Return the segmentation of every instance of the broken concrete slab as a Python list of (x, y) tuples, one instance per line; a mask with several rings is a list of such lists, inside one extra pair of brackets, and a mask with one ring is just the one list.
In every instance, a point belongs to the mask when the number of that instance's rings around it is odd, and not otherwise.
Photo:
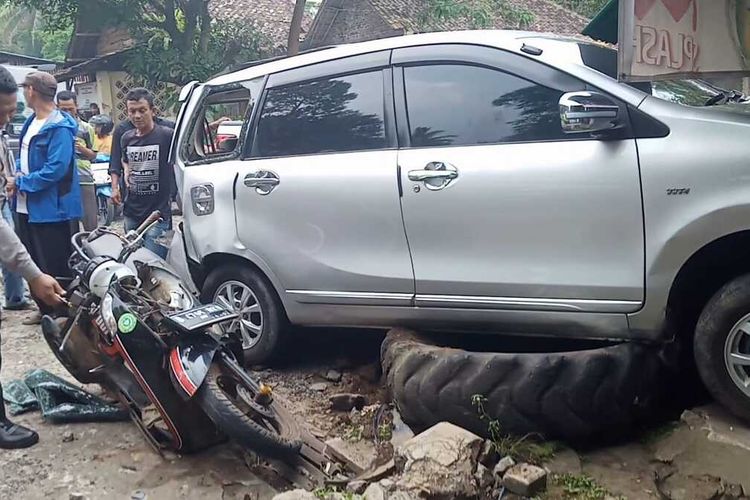
[(377, 457), (377, 453), (373, 445), (363, 440), (357, 441), (347, 441), (341, 438), (334, 438), (325, 442), (327, 454), (329, 453), (335, 458), (345, 463), (354, 473), (358, 475), (369, 469)]
[(750, 451), (750, 428), (744, 423), (736, 417), (727, 412), (723, 407), (715, 404), (694, 409), (695, 413), (700, 416), (703, 421), (703, 428), (708, 431), (708, 439), (715, 442), (728, 445)]
[(683, 412), (681, 419), (683, 424), (678, 427), (666, 438), (655, 444), (655, 458), (663, 461), (668, 460), (683, 476), (700, 477), (707, 475), (721, 478), (725, 483), (741, 485), (745, 491), (750, 492), (750, 464), (747, 459), (750, 442), (750, 429), (717, 405), (710, 405)]
[(668, 500), (712, 500), (718, 498), (724, 491), (720, 478), (709, 476), (696, 477), (690, 476), (685, 476), (679, 473), (674, 473), (662, 481), (657, 481), (657, 488), (662, 497)]
[(506, 456), (499, 460), (495, 466), (493, 470), (494, 474), (501, 479), (506, 472), (506, 471), (517, 464), (511, 456)]
[(477, 463), (477, 468), (474, 474), (474, 477), (478, 487), (482, 491), (493, 486), (496, 481), (496, 477), (492, 470), (491, 470), (480, 463)]
[(318, 383), (314, 383), (309, 386), (310, 389), (317, 392), (323, 392), (327, 390), (328, 386), (328, 384), (324, 382), (320, 382)]
[(388, 494), (386, 490), (382, 486), (377, 483), (373, 483), (368, 486), (364, 492), (363, 495), (364, 500), (385, 500), (388, 498)]
[(364, 472), (357, 477), (356, 480), (360, 480), (368, 482), (374, 482), (384, 478), (392, 474), (395, 470), (395, 463), (393, 458), (386, 463), (374, 468)]
[(442, 422), (411, 439), (395, 449), (395, 465), (401, 475), (395, 483), (398, 489), (414, 492), (419, 492), (429, 497), (475, 497), (478, 492), (474, 477), (478, 457), (483, 440), (469, 431), (447, 422)]
[(512, 466), (503, 476), (503, 485), (511, 492), (526, 497), (531, 497), (546, 489), (547, 483), (547, 471), (539, 467), (525, 463)]

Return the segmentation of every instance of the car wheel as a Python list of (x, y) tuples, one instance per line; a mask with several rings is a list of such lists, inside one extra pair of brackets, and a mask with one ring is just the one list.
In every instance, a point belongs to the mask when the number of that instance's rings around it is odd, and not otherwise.
[(220, 267), (209, 274), (204, 284), (201, 295), (201, 302), (217, 302), (239, 313), (241, 317), (225, 326), (225, 331), (238, 335), (242, 342), (245, 365), (262, 364), (270, 362), (278, 350), (280, 342), (287, 324), (287, 319), (275, 292), (265, 276), (257, 270), (244, 266), (234, 264)]
[(694, 357), (701, 378), (712, 396), (738, 417), (750, 420), (750, 275), (744, 275), (728, 283), (715, 294), (706, 305), (697, 323), (694, 340)]
[(662, 363), (656, 349), (634, 343), (627, 343), (575, 351), (545, 352), (478, 352), (435, 345), (426, 337), (399, 329), (389, 332), (381, 348), (381, 359), (388, 389), (405, 422), (417, 430), (422, 430), (445, 420), (484, 436), (491, 435), (488, 419), (496, 420), (503, 434), (519, 435), (536, 434), (552, 439), (579, 440), (592, 437), (607, 437), (635, 427), (655, 417), (656, 403), (662, 399), (657, 382), (662, 374)]

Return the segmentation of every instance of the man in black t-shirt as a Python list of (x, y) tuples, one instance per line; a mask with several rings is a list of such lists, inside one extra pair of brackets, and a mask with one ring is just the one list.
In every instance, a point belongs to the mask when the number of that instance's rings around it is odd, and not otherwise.
[(128, 93), (126, 100), (129, 119), (135, 128), (124, 133), (119, 141), (121, 153), (121, 169), (110, 168), (112, 180), (112, 198), (115, 203), (121, 203), (123, 198), (120, 189), (120, 176), (124, 176), (126, 191), (124, 202), (125, 231), (137, 228), (155, 209), (161, 212), (163, 220), (144, 236), (145, 246), (165, 258), (167, 248), (157, 243), (157, 239), (172, 227), (171, 212), (171, 197), (174, 187), (174, 173), (168, 158), (173, 130), (155, 123), (153, 96), (147, 89), (135, 88)]

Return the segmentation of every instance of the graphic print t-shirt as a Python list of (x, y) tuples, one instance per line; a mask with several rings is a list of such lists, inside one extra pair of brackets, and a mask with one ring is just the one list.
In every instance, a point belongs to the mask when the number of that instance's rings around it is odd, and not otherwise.
[(171, 194), (174, 181), (174, 173), (168, 162), (168, 157), (173, 131), (157, 124), (150, 133), (144, 136), (137, 136), (137, 130), (130, 130), (121, 137), (122, 162), (127, 164), (127, 172), (128, 190), (124, 205), (124, 214), (141, 222), (155, 210), (159, 210), (165, 219), (171, 216)]

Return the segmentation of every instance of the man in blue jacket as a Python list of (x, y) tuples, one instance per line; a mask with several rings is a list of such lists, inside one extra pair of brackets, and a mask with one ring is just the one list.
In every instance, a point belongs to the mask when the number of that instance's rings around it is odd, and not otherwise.
[[(71, 277), (67, 263), (71, 250), (72, 222), (82, 218), (82, 207), (78, 174), (75, 162), (74, 143), (78, 125), (73, 118), (57, 109), (54, 100), (58, 83), (49, 73), (34, 72), (27, 75), (22, 85), (26, 101), (35, 113), (27, 119), (20, 136), (20, 151), (15, 177), (8, 178), (7, 191), (16, 195), (17, 233), (33, 259), (44, 273), (57, 277)], [(40, 311), (23, 323), (37, 325), (41, 320), (41, 316), (53, 312), (45, 304), (38, 302)]]

